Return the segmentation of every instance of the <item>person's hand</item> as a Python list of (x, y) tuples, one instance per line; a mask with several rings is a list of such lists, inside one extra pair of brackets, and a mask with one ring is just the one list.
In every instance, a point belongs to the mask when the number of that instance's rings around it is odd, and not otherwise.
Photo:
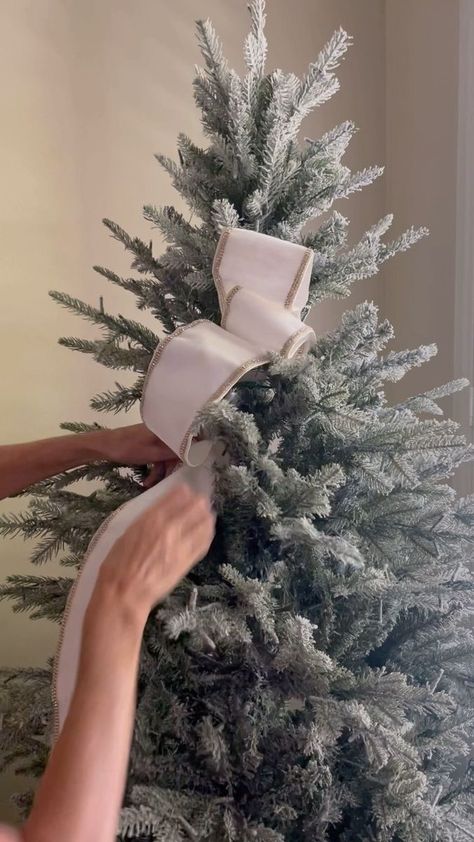
[(108, 461), (128, 465), (150, 465), (150, 471), (143, 483), (144, 488), (149, 488), (169, 473), (179, 461), (175, 453), (150, 431), (143, 423), (108, 430), (102, 430), (94, 431), (91, 435), (95, 437), (95, 442), (102, 458)]
[(111, 598), (112, 604), (122, 609), (127, 616), (143, 625), (152, 607), (163, 600), (196, 563), (204, 557), (213, 539), (215, 520), (209, 500), (195, 493), (186, 485), (181, 485), (168, 493), (142, 514), (117, 541), (103, 563), (99, 575), (95, 594), (90, 603), (91, 611), (104, 594)]

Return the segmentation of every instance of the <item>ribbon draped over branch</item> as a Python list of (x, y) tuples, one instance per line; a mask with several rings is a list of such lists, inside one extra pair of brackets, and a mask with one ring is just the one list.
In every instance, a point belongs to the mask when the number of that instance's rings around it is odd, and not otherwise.
[(301, 312), (308, 299), (313, 252), (302, 246), (244, 229), (227, 229), (221, 234), (213, 264), (213, 271), (222, 317), (220, 326), (205, 320), (199, 320), (178, 329), (159, 345), (150, 364), (145, 382), (141, 410), (144, 423), (177, 454), (186, 465), (195, 466), (201, 464), (208, 454), (211, 445), (194, 441), (194, 422), (199, 410), (208, 403), (222, 399), (245, 374), (269, 361), (273, 353), (278, 352), (289, 358), (308, 347), (314, 338), (312, 329), (301, 322)]
[(213, 271), (222, 317), (220, 326), (205, 320), (199, 320), (177, 329), (158, 346), (147, 372), (141, 405), (143, 422), (180, 457), (184, 465), (157, 485), (119, 507), (100, 527), (90, 542), (81, 570), (70, 592), (62, 623), (53, 676), (53, 698), (56, 737), (62, 727), (69, 708), (77, 677), (84, 616), (102, 564), (115, 542), (142, 513), (173, 487), (184, 482), (201, 493), (212, 494), (212, 442), (196, 441), (196, 417), (206, 404), (221, 400), (244, 375), (269, 361), (275, 352), (291, 357), (307, 350), (314, 338), (314, 332), (301, 321), (301, 312), (308, 299), (313, 252), (305, 247), (245, 229), (226, 229), (220, 236), (213, 264)]

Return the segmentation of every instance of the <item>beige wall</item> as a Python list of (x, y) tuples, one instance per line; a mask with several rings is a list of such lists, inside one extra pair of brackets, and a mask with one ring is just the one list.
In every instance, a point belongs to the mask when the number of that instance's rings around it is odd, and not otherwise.
[(453, 360), (455, 249), (458, 59), (458, 1), (452, 0), (386, 0), (386, 206), (394, 212), (400, 231), (411, 225), (427, 225), (431, 235), (414, 246), (408, 253), (398, 256), (388, 264), (384, 276), (384, 307), (386, 315), (396, 327), (397, 347), (403, 348), (436, 341), (439, 349), (438, 356), (420, 369), (416, 369), (392, 389), (395, 396), (429, 388), (453, 377)]
[[(427, 364), (411, 372), (403, 381), (388, 388), (387, 393), (391, 399), (398, 399), (433, 387), (458, 377), (471, 377), (470, 365), (463, 370), (454, 363), (455, 331), (455, 294), (457, 265), (456, 240), (456, 226), (457, 184), (464, 174), (458, 171), (459, 116), (458, 112), (460, 23), (460, 2), (455, 0), (386, 0), (386, 91), (385, 108), (386, 130), (386, 207), (393, 211), (401, 230), (411, 225), (427, 225), (431, 235), (386, 265), (383, 282), (383, 306), (385, 314), (396, 328), (396, 348), (415, 347), (419, 344), (436, 342), (439, 354)], [(469, 393), (465, 390), (454, 398), (445, 398), (442, 403), (445, 414), (460, 421), (467, 436), (471, 435), (467, 425)], [(460, 467), (451, 482), (461, 494), (472, 492), (474, 480), (472, 462)], [(472, 278), (459, 278), (457, 283), (472, 284)]]
[[(0, 7), (2, 102), (2, 193), (0, 199), (2, 234), (0, 367), (3, 389), (0, 441), (10, 442), (55, 434), (61, 419), (90, 419), (89, 396), (109, 386), (114, 376), (92, 362), (55, 345), (58, 334), (93, 335), (88, 326), (57, 308), (48, 298), (47, 289), (60, 288), (94, 303), (103, 293), (106, 307), (115, 312), (134, 312), (128, 297), (101, 281), (89, 267), (98, 262), (127, 272), (128, 260), (99, 223), (103, 215), (115, 219), (129, 231), (150, 237), (149, 227), (140, 219), (143, 202), (176, 203), (173, 191), (152, 155), (158, 150), (174, 156), (176, 133), (183, 130), (199, 140), (200, 128), (192, 97), (193, 65), (199, 61), (193, 30), (193, 18), (211, 16), (222, 35), (229, 59), (241, 69), (240, 46), (248, 25), (244, 0), (98, 0), (4, 0)], [(397, 257), (391, 272), (359, 284), (350, 300), (323, 303), (311, 317), (319, 333), (334, 327), (342, 310), (365, 298), (385, 302), (381, 315), (393, 318), (399, 337), (396, 347), (439, 339), (442, 359), (430, 366), (429, 383), (450, 377), (451, 353), (449, 334), (451, 324), (449, 228), (451, 177), (450, 156), (454, 111), (440, 93), (450, 94), (453, 83), (454, 22), (441, 14), (457, 0), (388, 0), (386, 20), (384, 0), (295, 0), (290, 15), (288, 0), (269, 0), (270, 64), (300, 73), (339, 24), (354, 36), (354, 44), (341, 70), (342, 91), (305, 125), (305, 134), (313, 136), (350, 117), (360, 128), (345, 160), (354, 169), (387, 163), (386, 175), (361, 193), (337, 205), (351, 219), (350, 242), (354, 241), (388, 209), (396, 211), (394, 234), (411, 224), (428, 224), (432, 230), (431, 244), (421, 243), (408, 255)], [(54, 648), (56, 629), (46, 622), (33, 623), (0, 604), (0, 664), (41, 664)], [(22, 541), (10, 541), (0, 547), (1, 574), (28, 571), (28, 548)], [(0, 790), (0, 816), (6, 816), (6, 798), (13, 785), (9, 779)], [(416, 26), (420, 32), (426, 22), (433, 37), (417, 39)], [(426, 298), (439, 308), (427, 317)], [(3, 512), (21, 506), (18, 501), (3, 504)], [(427, 52), (428, 64), (417, 57), (415, 48)], [(427, 13), (435, 2), (441, 17)], [(436, 106), (443, 115), (435, 125)], [(440, 161), (446, 170), (438, 181)]]

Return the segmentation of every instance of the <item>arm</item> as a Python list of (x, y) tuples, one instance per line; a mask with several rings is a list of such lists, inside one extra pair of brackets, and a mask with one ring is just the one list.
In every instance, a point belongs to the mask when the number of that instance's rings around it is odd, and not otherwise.
[(150, 610), (156, 602), (162, 600), (207, 550), (212, 539), (214, 522), (208, 503), (184, 486), (174, 490), (143, 514), (118, 541), (103, 564), (97, 585), (86, 613), (77, 685), (67, 717), (38, 790), (30, 816), (18, 838), (21, 842), (115, 842), (118, 818), (123, 796), (134, 717), (136, 680), (142, 632)]
[(27, 443), (0, 446), (0, 499), (13, 495), (35, 483), (69, 469), (90, 463), (103, 460), (132, 465), (158, 463), (177, 458), (151, 431), (141, 424), (111, 430), (101, 430), (58, 437)]
[(89, 840), (112, 842), (116, 839), (118, 817), (124, 788), (135, 706), (135, 689), (142, 629), (138, 616), (130, 623), (122, 611), (115, 606), (112, 590), (103, 582), (94, 598), (95, 608), (84, 627), (83, 648), (77, 685), (68, 716), (39, 787), (33, 808), (22, 834), (22, 842), (85, 842)]

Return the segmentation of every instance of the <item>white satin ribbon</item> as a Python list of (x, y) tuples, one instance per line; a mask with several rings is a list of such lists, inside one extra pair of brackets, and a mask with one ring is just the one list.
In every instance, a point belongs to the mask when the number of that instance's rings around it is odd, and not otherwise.
[(203, 319), (180, 328), (168, 337), (158, 348), (151, 362), (145, 383), (141, 407), (143, 421), (187, 464), (194, 466), (201, 464), (206, 455), (206, 446), (195, 442), (193, 424), (199, 410), (208, 402), (222, 399), (244, 374), (268, 361), (274, 351), (290, 357), (308, 346), (315, 337), (312, 329), (300, 321), (301, 310), (308, 298), (313, 252), (302, 246), (244, 229), (227, 229), (221, 234), (213, 264), (213, 275), (218, 294), (222, 317), (221, 327)]
[(245, 374), (267, 362), (275, 351), (289, 357), (306, 350), (314, 339), (314, 332), (300, 320), (301, 312), (307, 301), (313, 257), (312, 251), (302, 246), (244, 229), (227, 229), (220, 236), (213, 265), (213, 275), (218, 294), (222, 317), (221, 327), (204, 319), (179, 328), (158, 346), (148, 369), (141, 405), (143, 422), (181, 458), (185, 465), (157, 485), (123, 505), (103, 523), (92, 539), (79, 574), (69, 596), (62, 624), (54, 668), (53, 691), (56, 737), (64, 723), (76, 682), (84, 615), (95, 585), (101, 565), (118, 537), (150, 506), (174, 486), (184, 482), (202, 493), (212, 495), (213, 443), (196, 440), (195, 418), (205, 404), (222, 399)]

